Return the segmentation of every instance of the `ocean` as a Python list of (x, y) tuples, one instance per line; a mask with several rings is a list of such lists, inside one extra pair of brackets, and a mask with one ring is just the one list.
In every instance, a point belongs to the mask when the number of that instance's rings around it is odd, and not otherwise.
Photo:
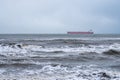
[(93, 34), (89, 35), (61, 34), (0, 34), (0, 80), (120, 80), (120, 35), (118, 34)]

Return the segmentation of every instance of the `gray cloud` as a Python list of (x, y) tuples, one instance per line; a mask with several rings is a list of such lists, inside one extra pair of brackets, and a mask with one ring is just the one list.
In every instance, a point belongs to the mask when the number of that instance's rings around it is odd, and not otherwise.
[(120, 12), (119, 5), (120, 1), (118, 0), (1, 0), (0, 3), (0, 24), (1, 30), (0, 28), (0, 33), (64, 33), (67, 31), (79, 31), (92, 29), (97, 33), (120, 33), (119, 31), (120, 27), (119, 20), (120, 22)]

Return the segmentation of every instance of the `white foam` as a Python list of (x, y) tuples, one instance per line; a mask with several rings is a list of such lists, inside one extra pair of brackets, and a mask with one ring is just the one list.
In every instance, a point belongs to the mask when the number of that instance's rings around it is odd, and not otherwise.
[[(101, 53), (110, 49), (120, 50), (120, 44), (116, 43), (113, 44), (109, 45), (91, 45), (87, 46), (75, 47), (76, 48), (72, 47), (74, 48), (68, 47), (60, 47), (62, 48), (54, 47), (48, 47), (44, 48), (40, 46), (34, 45), (32, 45), (22, 46), (22, 48), (14, 47), (15, 48), (8, 46), (1, 46), (0, 44), (0, 54), (2, 54), (8, 56), (25, 56), (30, 55), (35, 55), (35, 53), (33, 54), (31, 53), (35, 51), (47, 52), (62, 51), (68, 53), (81, 53), (92, 52)], [(60, 56), (60, 54), (58, 55), (59, 56)], [(63, 56), (65, 55), (61, 55), (62, 56)]]
[[(120, 44), (116, 43), (108, 45), (107, 45), (108, 44), (102, 45), (92, 45), (84, 46), (84, 45), (80, 47), (71, 47), (67, 46), (66, 48), (66, 46), (60, 47), (44, 47), (44, 48), (41, 46), (33, 45), (29, 45), (23, 46), (22, 44), (22, 48), (17, 47), (5, 46), (0, 45), (0, 54), (7, 56), (14, 56), (12, 57), (16, 56), (14, 57), (21, 56), (21, 57), (24, 56), (22, 57), (29, 56), (34, 56), (39, 53), (34, 53), (38, 51), (41, 56), (50, 56), (48, 57), (53, 56), (59, 56), (57, 57), (62, 56), (68, 55), (72, 53), (76, 53), (72, 55), (79, 55), (77, 54), (82, 53), (95, 52), (100, 54), (111, 49), (112, 49), (120, 51)], [(61, 55), (60, 53), (57, 53), (53, 55), (51, 54), (52, 55), (48, 55), (44, 53), (41, 52), (49, 52), (53, 53), (59, 51), (57, 52), (61, 51)]]
[(50, 52), (58, 51), (69, 52), (76, 52), (81, 53), (88, 52), (92, 52), (101, 53), (107, 50), (111, 49), (120, 50), (120, 44), (114, 43), (116, 44), (106, 45), (93, 45), (78, 47), (73, 48), (69, 47), (60, 47), (62, 48), (52, 47), (47, 48), (37, 47), (38, 48), (34, 47), (36, 48), (30, 47), (29, 49), (33, 51), (37, 51)]
[[(83, 65), (70, 68), (61, 66), (59, 65), (55, 67), (53, 67), (49, 65), (46, 65), (48, 66), (44, 66), (42, 69), (34, 70), (24, 70), (24, 72), (21, 72), (23, 73), (18, 75), (14, 74), (2, 75), (1, 73), (0, 78), (1, 79), (10, 79), (25, 80), (103, 80), (101, 79), (108, 80), (119, 80), (120, 78), (120, 72), (107, 70), (97, 68), (97, 66), (93, 65)], [(104, 73), (110, 77), (108, 77), (102, 76), (102, 73)]]

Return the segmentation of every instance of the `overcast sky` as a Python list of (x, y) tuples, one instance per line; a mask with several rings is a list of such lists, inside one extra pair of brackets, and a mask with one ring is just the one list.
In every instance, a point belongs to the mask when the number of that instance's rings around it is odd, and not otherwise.
[(0, 33), (65, 33), (68, 31), (87, 31), (91, 29), (96, 33), (120, 33), (120, 0), (0, 0)]

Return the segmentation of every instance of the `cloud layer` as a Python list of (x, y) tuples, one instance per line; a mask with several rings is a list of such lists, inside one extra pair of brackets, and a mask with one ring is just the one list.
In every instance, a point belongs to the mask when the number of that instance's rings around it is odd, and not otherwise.
[(120, 17), (120, 1), (118, 0), (0, 0), (0, 33), (65, 33), (68, 31), (86, 31), (90, 29), (92, 29), (97, 33), (120, 33), (119, 28), (120, 30), (120, 23), (119, 25)]

